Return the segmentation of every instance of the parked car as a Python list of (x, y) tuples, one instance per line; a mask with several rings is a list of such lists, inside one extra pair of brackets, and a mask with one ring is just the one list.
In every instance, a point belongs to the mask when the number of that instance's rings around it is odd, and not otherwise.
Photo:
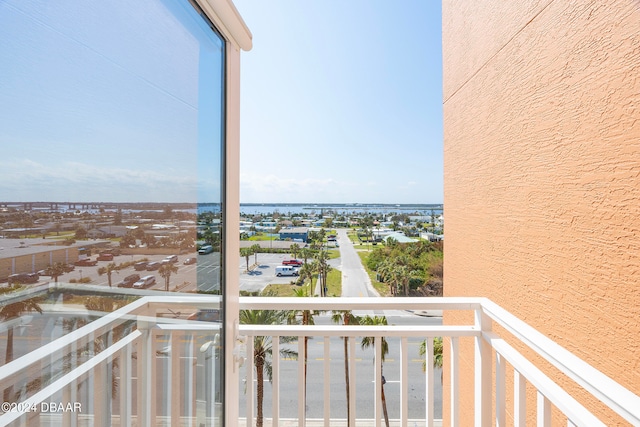
[(134, 283), (132, 287), (137, 289), (150, 287), (151, 286), (155, 284), (156, 282), (155, 276), (149, 275), (143, 277)]
[(160, 262), (148, 262), (146, 266), (146, 270), (149, 271), (157, 270), (160, 268), (161, 264)]
[(164, 261), (165, 260), (166, 260), (172, 263), (174, 263), (178, 262), (178, 256), (176, 255), (172, 255), (165, 257)]
[(92, 260), (89, 258), (85, 258), (87, 259), (82, 259), (75, 262), (74, 265), (77, 266), (93, 266), (97, 265), (98, 260)]
[(114, 259), (114, 255), (109, 253), (102, 253), (98, 255), (97, 260), (100, 261), (111, 261)]
[(136, 281), (140, 280), (140, 275), (138, 274), (132, 274), (127, 276), (122, 280), (122, 281), (117, 284), (117, 287), (126, 288), (131, 288)]
[(283, 266), (277, 266), (276, 269), (276, 276), (280, 277), (283, 276), (298, 276), (299, 274), (298, 269), (297, 269), (292, 266), (285, 265)]
[(194, 264), (198, 261), (197, 260), (196, 258), (188, 258), (184, 260), (183, 264), (186, 265)]
[(146, 270), (146, 269), (148, 262), (146, 261), (141, 261), (134, 264), (134, 270), (139, 271)]
[(288, 265), (292, 266), (299, 267), (303, 265), (303, 262), (299, 260), (295, 259), (289, 259), (291, 260), (286, 260), (282, 261), (282, 265)]
[(213, 252), (213, 247), (210, 245), (204, 245), (198, 250), (198, 254), (204, 255), (202, 254), (208, 254)]
[(8, 285), (19, 284), (31, 284), (39, 282), (39, 273), (16, 273), (18, 274), (13, 274), (8, 277)]

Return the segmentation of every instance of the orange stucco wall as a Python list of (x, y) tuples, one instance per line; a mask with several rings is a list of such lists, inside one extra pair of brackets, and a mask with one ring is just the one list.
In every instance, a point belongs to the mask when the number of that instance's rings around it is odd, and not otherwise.
[[(445, 296), (487, 296), (632, 391), (640, 395), (640, 2), (632, 0), (563, 1), (491, 1), (443, 0), (445, 224)], [(466, 345), (461, 378), (471, 378), (472, 348)], [(464, 401), (461, 425), (472, 425), (473, 401)], [(465, 381), (462, 394), (472, 395), (473, 381)], [(595, 412), (602, 411), (597, 404), (586, 401)], [(446, 313), (446, 324), (459, 320)]]

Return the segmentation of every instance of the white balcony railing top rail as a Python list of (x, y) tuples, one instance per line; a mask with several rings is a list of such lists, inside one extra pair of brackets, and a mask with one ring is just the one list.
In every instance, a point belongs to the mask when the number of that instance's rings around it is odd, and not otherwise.
[[(605, 425), (540, 369), (494, 332), (492, 325), (497, 324), (591, 394), (603, 402), (622, 418), (634, 425), (640, 425), (640, 398), (489, 300), (481, 298), (273, 298), (241, 297), (240, 310), (316, 310), (325, 311), (348, 310), (460, 310), (474, 312), (474, 323), (467, 325), (417, 326), (413, 325), (376, 326), (302, 325), (240, 325), (240, 334), (252, 337), (271, 336), (278, 347), (278, 337), (325, 337), (325, 351), (329, 351), (329, 337), (348, 337), (353, 347), (356, 337), (399, 337), (402, 347), (399, 354), (406, 355), (406, 338), (413, 337), (426, 339), (427, 392), (426, 425), (433, 425), (433, 411), (428, 406), (433, 400), (433, 337), (446, 337), (450, 350), (449, 372), (447, 376), (451, 390), (450, 421), (455, 427), (459, 422), (459, 407), (458, 340), (466, 337), (475, 341), (475, 393), (475, 422), (476, 426), (505, 425), (506, 404), (505, 375), (507, 363), (512, 366), (515, 386), (512, 398), (515, 424), (523, 427), (526, 422), (526, 382), (532, 384), (537, 391), (537, 410), (539, 425), (551, 425), (551, 404), (566, 416), (568, 425), (589, 426)], [(51, 365), (51, 360), (60, 360), (64, 354), (93, 343), (96, 337), (107, 334), (116, 326), (129, 322), (138, 325), (122, 337), (105, 348), (60, 377), (29, 396), (25, 403), (38, 404), (57, 392), (66, 392), (70, 385), (98, 368), (105, 378), (110, 370), (105, 367), (119, 357), (131, 359), (132, 347), (139, 349), (138, 361), (139, 367), (155, 365), (157, 354), (153, 350), (154, 340), (175, 333), (185, 336), (204, 331), (220, 330), (218, 326), (156, 317), (164, 310), (188, 312), (198, 308), (220, 308), (219, 297), (190, 296), (186, 295), (164, 296), (158, 297), (144, 297), (56, 340), (0, 368), (0, 385), (4, 390), (18, 376)], [(138, 400), (139, 425), (153, 425), (155, 405), (148, 409)], [(28, 405), (23, 405), (24, 410), (0, 415), (0, 426), (28, 415)], [(377, 356), (372, 399), (378, 402), (381, 390), (378, 373), (383, 369)], [(137, 381), (138, 395), (156, 392), (151, 382)], [(130, 406), (124, 399), (121, 417), (133, 417)], [(305, 425), (304, 399), (300, 402), (299, 425)], [(279, 412), (275, 387), (273, 415), (275, 423)], [(407, 425), (407, 410), (402, 407), (400, 425)], [(409, 380), (405, 368), (400, 388), (405, 390)], [(278, 383), (278, 363), (274, 362), (274, 388)], [(97, 402), (92, 405), (103, 411), (110, 405)], [(253, 339), (248, 339), (246, 353), (251, 356)], [(181, 350), (166, 352), (169, 357), (179, 357)], [(304, 371), (299, 357), (298, 382)], [(329, 412), (325, 411), (325, 425), (329, 425)], [(131, 388), (130, 378), (121, 378), (130, 385), (124, 390)], [(252, 408), (248, 407), (247, 416), (251, 420)], [(408, 361), (400, 360), (404, 367)], [(227, 395), (226, 399), (238, 399)], [(305, 351), (300, 344), (299, 352)]]

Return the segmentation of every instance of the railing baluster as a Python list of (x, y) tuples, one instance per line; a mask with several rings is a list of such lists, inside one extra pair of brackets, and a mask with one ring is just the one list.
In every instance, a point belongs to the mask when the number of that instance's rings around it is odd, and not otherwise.
[(306, 362), (304, 341), (306, 340), (304, 336), (298, 336), (298, 372), (299, 384), (298, 417), (298, 427), (305, 427), (306, 423), (306, 390), (307, 388), (305, 370), (306, 372), (305, 360)]
[(324, 337), (324, 362), (323, 360), (324, 369), (324, 427), (330, 427), (330, 382), (331, 384), (330, 375), (330, 337)]
[(375, 354), (374, 359), (375, 363), (374, 374), (374, 385), (375, 389), (374, 396), (375, 396), (374, 413), (375, 427), (381, 427), (382, 403), (382, 364), (381, 337), (374, 337), (374, 343)]
[(350, 355), (348, 362), (349, 366), (349, 402), (348, 402), (350, 410), (349, 411), (349, 425), (354, 427), (356, 416), (356, 382), (355, 349), (355, 337), (348, 337), (349, 356)]
[(408, 423), (408, 363), (409, 357), (407, 339), (406, 337), (401, 337), (400, 344), (400, 417), (401, 427), (407, 427)]
[(255, 392), (253, 382), (254, 384), (254, 379), (253, 375), (254, 371), (254, 336), (248, 335), (246, 345), (246, 359), (245, 364), (246, 386), (246, 401), (247, 427), (253, 427), (254, 394)]
[(492, 323), (491, 318), (487, 316), (481, 308), (474, 310), (475, 318), (475, 326), (482, 334), (475, 338), (475, 352), (474, 356), (475, 364), (475, 376), (474, 380), (475, 396), (475, 427), (489, 427), (491, 424), (492, 406), (492, 380), (491, 376), (492, 366), (492, 355), (491, 346), (481, 335), (492, 331)]
[(429, 427), (433, 427), (434, 423), (434, 376), (433, 358), (434, 346), (433, 337), (428, 337), (425, 339), (426, 347), (425, 361), (426, 365), (426, 380), (425, 384), (426, 390), (426, 397), (425, 401), (426, 409), (426, 425)]
[(120, 380), (119, 384), (120, 404), (120, 427), (131, 427), (132, 409), (132, 368), (131, 370), (132, 365), (131, 361), (132, 357), (132, 344), (129, 344), (120, 351), (119, 364), (119, 368)]
[(182, 346), (181, 341), (183, 334), (178, 331), (174, 331), (171, 335), (170, 370), (170, 375), (168, 375), (168, 379), (169, 383), (167, 389), (167, 397), (169, 395), (171, 412), (171, 424), (175, 426), (180, 426), (180, 415), (182, 390), (180, 388), (182, 384), (181, 367)]
[(537, 394), (537, 427), (551, 427), (551, 406), (550, 402), (542, 393), (538, 391)]
[(496, 411), (496, 427), (506, 427), (506, 394), (505, 387), (506, 363), (500, 354), (496, 352), (496, 384), (495, 389)]
[(272, 425), (276, 427), (279, 423), (279, 397), (280, 355), (280, 336), (273, 336), (272, 339), (272, 406)]
[(196, 383), (197, 374), (195, 368), (195, 347), (196, 343), (195, 336), (192, 332), (186, 338), (186, 350), (185, 357), (187, 361), (185, 369), (186, 386), (185, 411), (185, 416), (192, 420), (196, 415)]
[(526, 380), (520, 373), (520, 372), (514, 369), (514, 427), (526, 427)]
[(451, 380), (450, 389), (450, 398), (451, 412), (450, 416), (451, 420), (451, 427), (459, 427), (459, 341), (457, 337), (450, 337), (450, 375), (451, 373), (450, 382)]

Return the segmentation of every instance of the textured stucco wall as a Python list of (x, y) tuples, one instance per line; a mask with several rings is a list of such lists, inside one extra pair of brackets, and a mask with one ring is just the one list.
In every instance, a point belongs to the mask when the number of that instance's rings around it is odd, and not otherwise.
[[(445, 276), (446, 296), (487, 296), (628, 388), (640, 395), (640, 2), (631, 0), (565, 1), (443, 1), (445, 217), (446, 221)], [(464, 401), (462, 425), (471, 425), (472, 402)], [(473, 354), (466, 345), (462, 369), (471, 369)], [(445, 323), (457, 322), (457, 318), (445, 315)], [(472, 391), (472, 380), (462, 386)], [(586, 403), (599, 412), (597, 403)], [(473, 378), (467, 371), (460, 377)]]

